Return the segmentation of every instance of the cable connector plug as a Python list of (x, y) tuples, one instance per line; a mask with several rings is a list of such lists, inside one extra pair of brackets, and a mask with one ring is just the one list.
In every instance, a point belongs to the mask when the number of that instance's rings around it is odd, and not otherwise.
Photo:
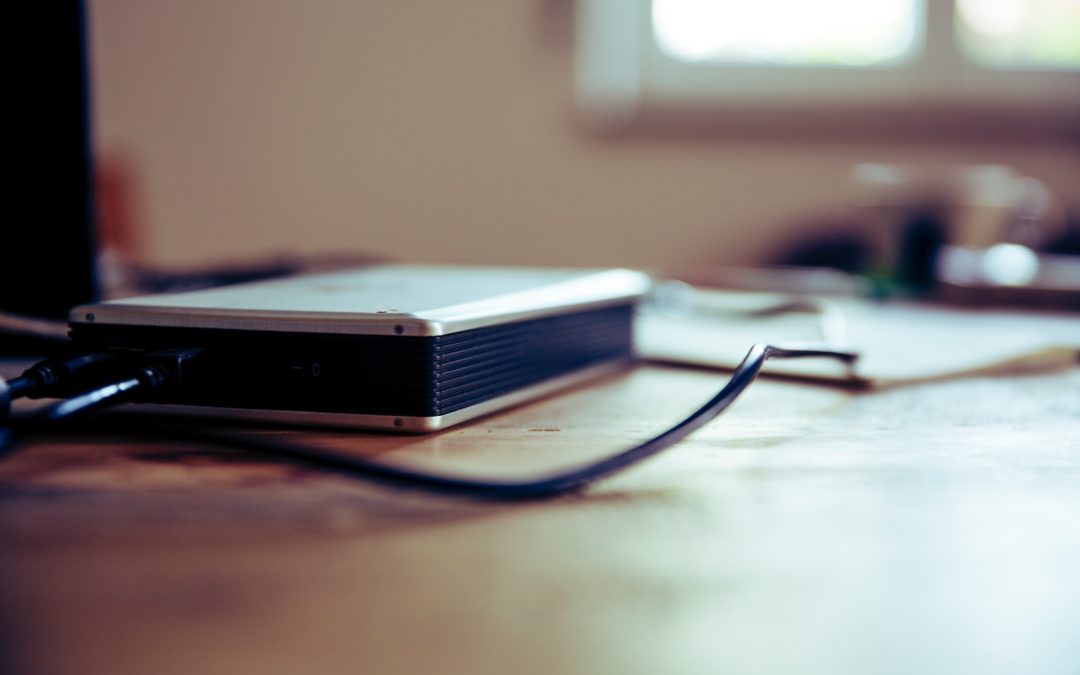
[[(181, 384), (193, 362), (203, 351), (197, 348), (176, 348), (141, 354), (126, 353), (114, 368), (109, 368), (111, 379), (60, 402), (47, 406), (28, 415), (13, 419), (7, 427), (0, 427), (0, 448), (8, 450), (23, 438), (51, 427), (58, 423), (81, 417), (121, 403), (149, 401), (164, 390)], [(38, 375), (48, 376), (57, 372), (51, 369), (41, 369)]]
[(135, 375), (142, 383), (139, 400), (144, 401), (152, 397), (152, 395), (168, 388), (173, 388), (185, 381), (194, 362), (203, 351), (201, 348), (173, 348), (139, 355), (136, 359), (137, 366)]
[(193, 361), (203, 350), (195, 348), (177, 348), (141, 354), (127, 354), (122, 362), (112, 371), (110, 379), (76, 395), (15, 420), (15, 430), (23, 433), (41, 428), (45, 425), (83, 416), (102, 409), (124, 403), (149, 401), (162, 391), (180, 384)]
[(51, 397), (61, 397), (71, 394), (76, 387), (84, 387), (93, 383), (93, 379), (112, 372), (120, 361), (128, 356), (121, 352), (112, 351), (77, 355), (69, 357), (55, 357), (44, 360), (28, 368), (18, 377), (9, 381), (9, 395), (12, 400), (24, 397), (34, 398)]
[[(10, 405), (11, 401), (10, 388), (6, 380), (0, 375), (0, 423), (2, 423), (10, 416)], [(3, 447), (3, 430), (0, 428), (0, 447)]]

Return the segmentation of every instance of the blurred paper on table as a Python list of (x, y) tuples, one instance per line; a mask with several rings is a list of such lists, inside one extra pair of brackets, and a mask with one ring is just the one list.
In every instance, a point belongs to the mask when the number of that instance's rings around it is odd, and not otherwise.
[[(901, 302), (881, 304), (852, 299), (832, 300), (818, 304), (825, 312), (792, 311), (768, 313), (769, 308), (790, 305), (792, 296), (758, 293), (699, 291), (691, 311), (681, 314), (650, 309), (642, 312), (637, 328), (638, 351), (645, 358), (668, 363), (727, 369), (735, 368), (751, 345), (759, 342), (828, 344), (854, 350), (861, 354), (853, 369), (827, 359), (771, 360), (764, 370), (769, 373), (864, 386), (878, 386), (966, 375), (1045, 369), (1077, 363), (1080, 352), (1080, 319), (1074, 316), (1010, 311), (977, 311)], [(838, 344), (836, 332), (843, 332), (844, 341)]]

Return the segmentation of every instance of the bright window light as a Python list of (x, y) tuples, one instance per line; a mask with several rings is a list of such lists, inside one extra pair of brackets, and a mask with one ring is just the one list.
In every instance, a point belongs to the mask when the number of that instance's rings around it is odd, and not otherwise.
[[(657, 44), (669, 56), (682, 61), (708, 61), (725, 63), (797, 66), (884, 66), (900, 64), (915, 56), (921, 44), (923, 0), (652, 0), (652, 17)], [(973, 4), (991, 0), (973, 0)]]
[(991, 67), (1050, 69), (1080, 69), (1080, 0), (956, 0), (957, 36), (963, 52), (977, 63)]

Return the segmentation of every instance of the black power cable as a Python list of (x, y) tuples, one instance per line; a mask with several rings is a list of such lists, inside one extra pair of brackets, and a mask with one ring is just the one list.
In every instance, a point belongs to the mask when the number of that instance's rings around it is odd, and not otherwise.
[[(574, 491), (655, 455), (684, 439), (726, 410), (760, 373), (765, 362), (771, 358), (798, 358), (821, 357), (837, 359), (850, 364), (858, 357), (853, 353), (827, 349), (787, 348), (769, 345), (754, 345), (735, 370), (726, 384), (715, 396), (683, 420), (660, 434), (632, 448), (581, 466), (536, 477), (517, 480), (482, 480), (420, 471), (373, 462), (298, 444), (248, 436), (223, 435), (176, 425), (148, 424), (125, 420), (125, 426), (119, 429), (101, 429), (108, 433), (125, 433), (190, 441), (254, 451), (284, 457), (306, 464), (389, 485), (492, 500), (520, 500), (546, 498)], [(122, 399), (129, 389), (112, 397), (102, 390), (86, 393), (86, 403), (55, 410), (54, 418), (63, 419)], [(175, 376), (180, 371), (171, 370), (166, 374)]]
[(154, 384), (161, 379), (160, 374), (151, 369), (146, 369), (145, 373), (95, 388), (54, 404), (31, 416), (18, 420), (23, 427), (30, 423), (35, 426), (69, 420), (109, 407), (134, 400), (140, 393), (156, 388)]
[(8, 382), (10, 400), (26, 397), (34, 398), (46, 396), (59, 397), (65, 395), (65, 388), (79, 383), (83, 386), (94, 374), (105, 375), (113, 371), (116, 363), (127, 355), (120, 352), (100, 352), (47, 359), (36, 364), (25, 370), (19, 377), (13, 378)]
[[(10, 410), (10, 403), (12, 399), (9, 384), (1, 375), (0, 378), (0, 424), (7, 420)], [(2, 436), (4, 436), (2, 427), (0, 427), (0, 449), (4, 444)]]
[(6, 381), (0, 378), (0, 422), (6, 421), (10, 414), (12, 402), (21, 398), (62, 397), (69, 396), (88, 386), (104, 381), (105, 377), (114, 376), (117, 363), (129, 356), (121, 352), (100, 352), (96, 353), (84, 353), (68, 356), (59, 356), (43, 360), (27, 369), (19, 376)]
[(138, 400), (179, 382), (184, 368), (202, 352), (198, 349), (173, 349), (137, 355), (112, 352), (86, 355), (61, 361), (54, 359), (46, 360), (28, 369), (23, 377), (9, 382), (9, 388), (19, 380), (26, 383), (22, 390), (25, 395), (55, 395), (58, 387), (71, 390), (81, 378), (85, 380), (102, 379), (106, 365), (111, 365), (114, 379), (28, 414), (11, 419), (6, 437), (7, 443), (20, 440), (30, 434), (49, 429), (53, 425), (86, 415), (119, 404)]

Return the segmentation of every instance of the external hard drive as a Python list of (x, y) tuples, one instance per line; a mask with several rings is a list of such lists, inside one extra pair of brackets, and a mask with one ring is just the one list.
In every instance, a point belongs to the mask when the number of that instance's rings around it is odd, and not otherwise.
[(389, 265), (196, 291), (125, 299), (77, 307), (70, 314), (71, 337), (81, 349), (153, 350), (180, 347), (202, 348), (202, 356), (178, 386), (153, 403), (179, 411), (295, 423), (327, 424), (417, 432), (436, 430), (538, 396), (624, 364), (633, 359), (632, 326), (635, 306), (650, 285), (646, 274), (629, 270), (587, 270)]

